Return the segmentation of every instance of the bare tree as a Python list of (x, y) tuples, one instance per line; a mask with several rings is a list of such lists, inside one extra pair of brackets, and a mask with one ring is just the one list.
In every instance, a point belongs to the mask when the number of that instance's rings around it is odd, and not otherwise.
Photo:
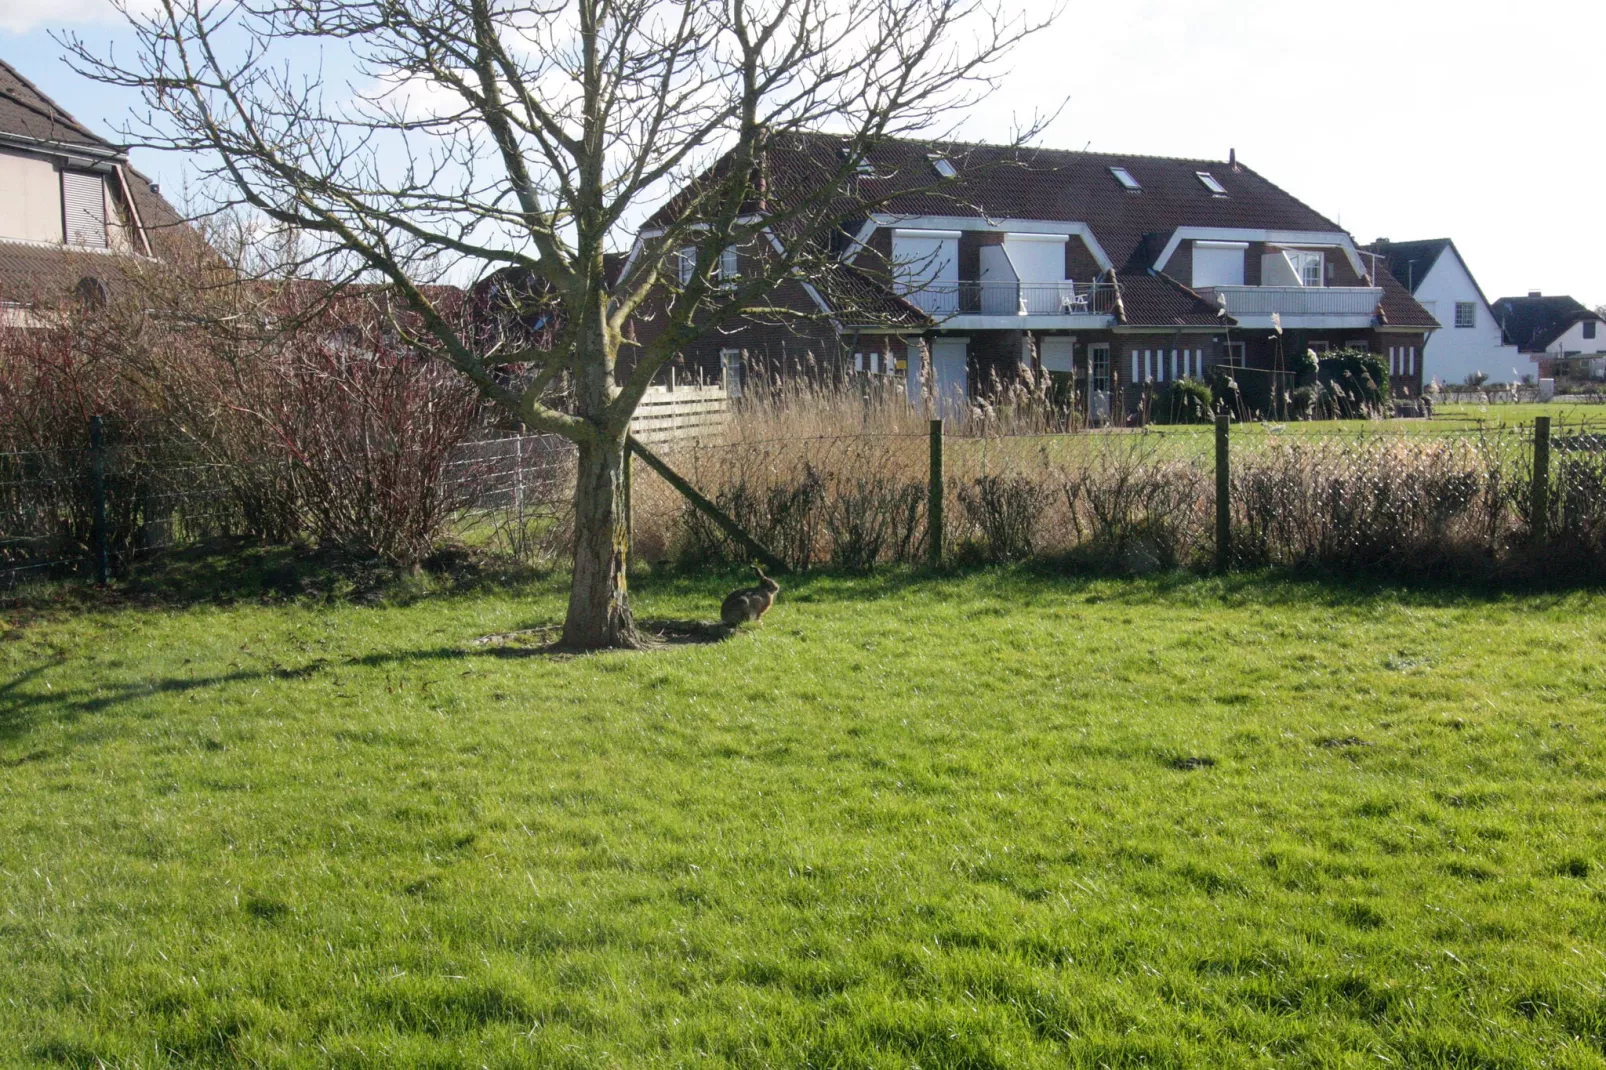
[[(124, 134), (145, 146), (195, 153), (228, 207), (245, 206), (279, 226), (306, 234), (341, 276), (388, 282), (422, 323), (430, 345), (495, 403), (531, 427), (568, 437), (578, 448), (573, 580), (562, 642), (577, 649), (637, 645), (626, 584), (624, 452), (630, 417), (656, 375), (688, 342), (744, 314), (765, 314), (778, 284), (826, 270), (832, 252), (818, 239), (867, 206), (859, 186), (867, 153), (888, 137), (934, 134), (993, 84), (999, 61), (1019, 39), (1044, 25), (980, 0), (162, 0), (153, 15), (124, 10), (140, 38), (139, 60), (125, 66), (68, 38), (72, 62), (92, 79), (142, 90), (148, 115)], [(434, 306), (428, 283), (511, 267), (526, 270), (563, 308), (562, 327), (550, 344), (485, 347)], [(779, 194), (762, 166), (770, 147), (817, 130), (839, 139), (824, 182)], [(621, 278), (609, 283), (603, 254), (660, 201)], [(724, 250), (763, 245), (762, 265), (735, 282), (719, 277)], [(650, 298), (658, 329), (649, 343), (630, 343), (626, 326)]]

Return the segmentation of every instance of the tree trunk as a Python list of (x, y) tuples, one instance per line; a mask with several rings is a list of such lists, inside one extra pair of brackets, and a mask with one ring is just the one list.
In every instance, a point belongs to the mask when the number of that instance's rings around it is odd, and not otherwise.
[(580, 650), (640, 647), (641, 641), (630, 610), (626, 571), (628, 558), (627, 491), (624, 466), (625, 446), (622, 440), (579, 445), (574, 507), (574, 565), (569, 604), (562, 637), (563, 647)]

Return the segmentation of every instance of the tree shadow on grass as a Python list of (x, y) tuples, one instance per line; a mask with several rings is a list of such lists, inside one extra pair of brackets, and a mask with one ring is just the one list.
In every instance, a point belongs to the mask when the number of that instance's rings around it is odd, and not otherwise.
[[(638, 619), (635, 624), (643, 642), (642, 651), (680, 646), (713, 644), (729, 640), (738, 630), (719, 622), (690, 619)], [(561, 642), (562, 626), (548, 625), (489, 635), (474, 640), (475, 652), (505, 657), (534, 656), (581, 656), (598, 651), (583, 651), (565, 647)]]
[[(306, 680), (325, 672), (351, 668), (378, 668), (435, 662), (454, 662), (481, 658), (504, 659), (543, 658), (562, 661), (601, 652), (575, 652), (555, 644), (561, 628), (552, 626), (486, 636), (465, 646), (382, 652), (341, 659), (317, 659), (297, 667), (272, 666), (199, 676), (140, 681), (116, 686), (95, 685), (77, 690), (24, 688), (59, 661), (39, 663), (0, 685), (0, 743), (25, 733), (35, 717), (46, 715), (67, 724), (85, 715), (99, 714), (132, 701), (166, 695), (176, 695), (233, 684), (279, 680)], [(728, 641), (738, 630), (719, 623), (699, 620), (647, 620), (637, 621), (652, 650)]]

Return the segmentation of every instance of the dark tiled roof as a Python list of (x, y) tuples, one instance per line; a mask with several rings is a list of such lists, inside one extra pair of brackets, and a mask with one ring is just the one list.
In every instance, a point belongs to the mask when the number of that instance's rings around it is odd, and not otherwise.
[[(890, 213), (913, 215), (958, 215), (1085, 222), (1117, 267), (1126, 270), (1146, 269), (1167, 235), (1178, 226), (1194, 226), (1339, 231), (1343, 228), (1247, 168), (1229, 162), (889, 139), (867, 153), (872, 173), (856, 177), (858, 199)], [(763, 178), (769, 195), (783, 198), (788, 190), (815, 190), (839, 169), (838, 138), (821, 134), (779, 136), (766, 152)], [(948, 159), (958, 171), (958, 178), (941, 184), (932, 168), (932, 155)], [(1108, 170), (1114, 165), (1127, 169), (1144, 188), (1136, 193), (1125, 191)], [(1223, 196), (1213, 194), (1197, 177), (1199, 171), (1209, 172), (1228, 192)], [(842, 216), (850, 216), (854, 198), (843, 194)], [(671, 205), (648, 222), (662, 222)]]
[[(853, 195), (845, 191), (834, 207), (839, 218), (863, 217), (863, 204), (875, 212), (906, 216), (935, 215), (1084, 222), (1117, 269), (1122, 290), (1124, 322), (1163, 325), (1218, 323), (1215, 307), (1173, 279), (1150, 275), (1151, 265), (1178, 226), (1341, 233), (1343, 228), (1243, 165), (1232, 162), (890, 139), (867, 153), (868, 170), (848, 179)], [(789, 190), (818, 190), (841, 170), (840, 140), (822, 133), (778, 137), (766, 152), (761, 173), (766, 196), (784, 201)], [(1434, 327), (1436, 322), (1401, 285), (1383, 282), (1382, 315), (1392, 325)], [(933, 157), (948, 159), (959, 175), (941, 182), (933, 168)], [(1122, 167), (1141, 185), (1141, 192), (1127, 191), (1110, 171)], [(1227, 192), (1217, 195), (1198, 178), (1207, 171)], [(672, 200), (648, 224), (663, 223), (676, 209)], [(708, 171), (710, 177), (722, 173), (723, 161)]]
[(1397, 242), (1373, 242), (1367, 249), (1382, 256), (1388, 269), (1397, 280), (1413, 294), (1446, 249), (1452, 246), (1450, 239), (1430, 239), (1424, 240)]
[(1216, 305), (1206, 300), (1194, 291), (1166, 274), (1117, 274), (1117, 283), (1120, 295), (1120, 321), (1127, 324), (1172, 326), (1189, 325), (1230, 325), (1233, 320), (1221, 318)]
[(811, 280), (827, 304), (845, 325), (850, 326), (873, 323), (879, 326), (914, 327), (929, 325), (932, 321), (927, 313), (892, 292), (880, 281), (848, 264), (836, 263), (821, 277)]
[(1379, 306), (1379, 322), (1385, 325), (1399, 327), (1420, 327), (1433, 330), (1439, 326), (1438, 321), (1418, 303), (1402, 283), (1390, 272), (1382, 272), (1377, 284), (1383, 290)]
[(119, 147), (92, 132), (75, 120), (10, 65), (0, 60), (0, 134), (9, 134), (38, 141), (87, 146), (109, 151), (120, 151)]
[(1528, 296), (1524, 297), (1503, 297), (1494, 302), (1492, 308), (1497, 321), (1501, 324), (1506, 344), (1515, 344), (1521, 352), (1542, 352), (1577, 322), (1601, 319), (1597, 314), (1569, 296)]
[(87, 277), (98, 279), (112, 292), (117, 292), (127, 280), (132, 264), (129, 258), (115, 254), (85, 251), (69, 247), (15, 242), (0, 240), (0, 302), (20, 304), (52, 304), (73, 295), (81, 280)]

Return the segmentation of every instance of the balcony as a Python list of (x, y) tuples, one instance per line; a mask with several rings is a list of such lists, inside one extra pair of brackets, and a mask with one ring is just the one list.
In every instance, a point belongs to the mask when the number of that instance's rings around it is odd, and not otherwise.
[(1372, 287), (1232, 286), (1203, 287), (1199, 292), (1208, 300), (1223, 304), (1227, 313), (1244, 326), (1270, 326), (1272, 314), (1276, 314), (1285, 327), (1371, 326), (1383, 290)]
[(1107, 316), (1114, 307), (1114, 288), (1108, 283), (981, 281), (931, 282), (903, 295), (909, 301), (935, 317), (946, 319), (958, 317), (1034, 317)]

